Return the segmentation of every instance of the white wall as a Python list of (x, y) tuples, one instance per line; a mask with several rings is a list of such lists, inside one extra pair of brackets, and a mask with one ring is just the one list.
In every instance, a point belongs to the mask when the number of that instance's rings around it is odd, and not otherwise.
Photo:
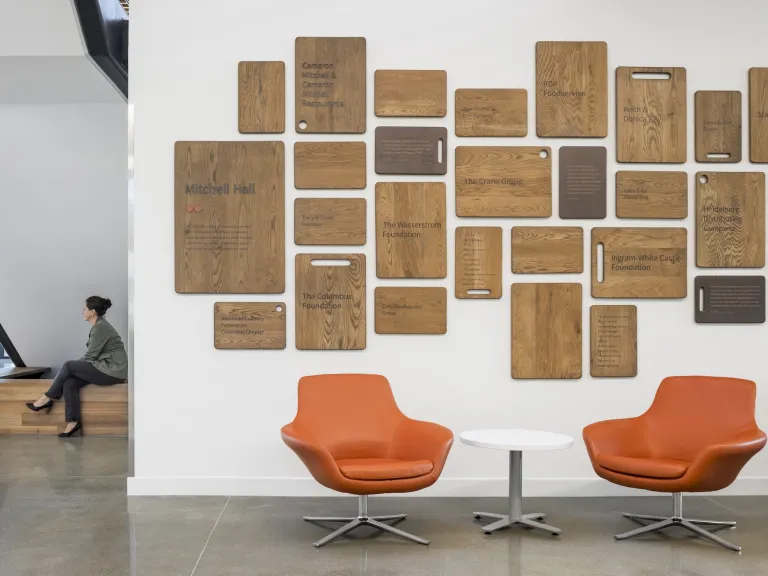
[(114, 305), (107, 316), (121, 335), (126, 336), (128, 267), (127, 259), (128, 204), (126, 179), (127, 157), (127, 106), (123, 104), (68, 104), (64, 105), (0, 106), (0, 320), (27, 364), (57, 368), (65, 361), (82, 356), (90, 327), (80, 317), (84, 298), (96, 294), (111, 298)]
[[(471, 144), (546, 144), (554, 149), (553, 176), (557, 192), (557, 148), (567, 144), (608, 146), (609, 191), (613, 190), (615, 172), (614, 71), (618, 65), (685, 66), (688, 72), (689, 175), (701, 168), (693, 160), (693, 93), (699, 89), (742, 90), (746, 115), (747, 68), (768, 65), (768, 39), (763, 30), (768, 11), (762, 1), (723, 4), (710, 0), (693, 3), (652, 0), (639, 3), (555, 0), (544, 3), (477, 0), (468, 4), (390, 0), (367, 11), (359, 0), (305, 0), (270, 4), (241, 0), (212, 3), (202, 0), (134, 2), (131, 13), (131, 98), (135, 106), (136, 245), (135, 324), (135, 477), (129, 482), (130, 493), (323, 494), (296, 456), (280, 441), (279, 428), (295, 416), (297, 380), (301, 375), (330, 372), (380, 372), (390, 377), (400, 408), (413, 417), (441, 422), (457, 434), (471, 428), (518, 427), (561, 431), (577, 438), (574, 448), (563, 452), (525, 454), (525, 473), (527, 494), (609, 494), (620, 490), (595, 478), (581, 440), (582, 427), (597, 420), (635, 415), (645, 410), (663, 376), (689, 373), (748, 377), (759, 382), (758, 420), (768, 430), (768, 369), (764, 354), (768, 326), (706, 326), (693, 323), (694, 221), (689, 217), (689, 297), (683, 301), (638, 301), (639, 377), (601, 380), (588, 377), (589, 305), (600, 302), (589, 297), (589, 273), (535, 278), (510, 272), (510, 227), (535, 221), (458, 219), (454, 216), (453, 165), (448, 172), (449, 274), (445, 280), (418, 282), (449, 288), (448, 335), (416, 337), (380, 336), (373, 333), (373, 288), (378, 285), (414, 285), (414, 281), (380, 281), (375, 278), (373, 183), (392, 177), (377, 177), (373, 170), (374, 127), (391, 124), (449, 126), (449, 148), (464, 142), (453, 136), (453, 91), (460, 87), (521, 87), (529, 90), (529, 136), (524, 139), (472, 139)], [(367, 42), (368, 131), (362, 136), (302, 136), (301, 140), (365, 140), (368, 144), (368, 189), (338, 194), (368, 197), (368, 242), (362, 250), (368, 257), (368, 349), (362, 352), (298, 352), (294, 344), (294, 254), (313, 250), (293, 246), (293, 198), (334, 194), (296, 191), (293, 186), (293, 67), (296, 36), (366, 36)], [(238, 299), (213, 295), (178, 295), (174, 292), (173, 215), (173, 143), (178, 140), (242, 139), (285, 140), (287, 196), (286, 210), (288, 343), (285, 351), (218, 352), (213, 348), (212, 313), (214, 301)], [(606, 40), (609, 49), (610, 137), (594, 141), (535, 138), (534, 51), (537, 40)], [(535, 280), (583, 282), (584, 377), (577, 381), (515, 381), (510, 378), (510, 283)], [(504, 228), (504, 297), (497, 301), (459, 301), (453, 298), (453, 228), (459, 224), (500, 225)], [(447, 69), (450, 99), (446, 119), (376, 119), (373, 114), (373, 73), (380, 68)], [(241, 60), (285, 60), (288, 129), (283, 136), (241, 136), (237, 130), (237, 63)], [(505, 494), (508, 462), (505, 454), (466, 447), (457, 442), (440, 481), (431, 494)], [(749, 463), (732, 492), (768, 494), (768, 454), (767, 450)], [(599, 222), (578, 222), (586, 228), (616, 224), (613, 195), (609, 193), (609, 218)], [(744, 162), (715, 170), (761, 170)], [(246, 300), (273, 301), (273, 296), (251, 296)], [(640, 169), (682, 169), (672, 165)], [(555, 216), (546, 223), (565, 224)], [(679, 226), (675, 220), (658, 226)]]

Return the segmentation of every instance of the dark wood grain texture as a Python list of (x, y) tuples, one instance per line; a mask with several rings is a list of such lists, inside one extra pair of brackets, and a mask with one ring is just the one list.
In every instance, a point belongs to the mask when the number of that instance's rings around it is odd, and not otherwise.
[(218, 349), (284, 349), (286, 345), (286, 307), (284, 302), (216, 302), (214, 306), (214, 346)]
[(47, 367), (18, 367), (11, 365), (10, 366), (0, 367), (0, 379), (23, 379), (40, 377), (51, 368)]
[(523, 137), (527, 135), (528, 129), (528, 122), (527, 89), (492, 89), (456, 89), (455, 94), (455, 132), (458, 137)]
[(768, 68), (755, 68), (749, 70), (749, 121), (750, 161), (754, 163), (768, 163)]
[(284, 146), (282, 142), (177, 142), (175, 146), (175, 284), (177, 293), (283, 293), (285, 284), (285, 208), (284, 185)]
[(619, 171), (616, 175), (616, 214), (618, 218), (655, 219), (683, 219), (688, 217), (688, 177), (685, 172), (671, 171)]
[(547, 227), (513, 226), (512, 231), (512, 272), (523, 274), (554, 273), (583, 273), (583, 255), (584, 251), (583, 228), (579, 227)]
[(511, 337), (512, 377), (516, 379), (577, 379), (581, 377), (582, 353), (582, 285), (575, 283), (513, 283), (512, 288), (512, 332)]
[(374, 289), (375, 309), (375, 333), (380, 334), (445, 334), (447, 330), (447, 290), (442, 287), (378, 287)]
[(303, 198), (294, 200), (294, 240), (296, 245), (364, 245), (366, 241), (366, 200), (354, 198), (331, 198), (327, 199), (313, 198)]
[(381, 117), (445, 117), (447, 108), (447, 76), (445, 70), (376, 70), (374, 77), (374, 107), (375, 115)]
[(457, 227), (455, 234), (455, 297), (461, 299), (499, 299), (502, 295), (502, 227)]
[(562, 146), (559, 151), (559, 216), (564, 219), (602, 219), (606, 217), (607, 182), (606, 169), (607, 154), (605, 146)]
[(294, 184), (297, 189), (364, 189), (366, 185), (366, 142), (297, 142), (294, 146)]
[(285, 64), (281, 61), (267, 62), (243, 61), (238, 64), (238, 127), (240, 133), (283, 133), (285, 129)]
[(740, 91), (696, 91), (694, 100), (695, 120), (695, 158), (697, 162), (714, 163), (736, 163), (741, 161), (742, 122), (741, 105), (742, 96)]
[(447, 171), (447, 129), (436, 127), (410, 127), (378, 126), (375, 131), (375, 170), (377, 174), (422, 175), (444, 175)]
[(590, 374), (594, 377), (633, 377), (637, 375), (637, 308), (633, 305), (592, 305), (590, 309)]

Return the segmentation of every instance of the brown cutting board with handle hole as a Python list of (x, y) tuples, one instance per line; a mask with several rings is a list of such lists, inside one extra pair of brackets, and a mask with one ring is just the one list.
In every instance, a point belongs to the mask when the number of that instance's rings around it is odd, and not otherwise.
[(455, 296), (459, 299), (499, 299), (502, 295), (502, 227), (457, 227), (455, 234)]
[(513, 283), (512, 288), (512, 355), (512, 377), (516, 379), (581, 379), (582, 351), (582, 285), (577, 283)]
[(360, 350), (366, 348), (366, 269), (365, 254), (297, 254), (295, 258), (296, 290), (296, 347), (300, 350)]
[(698, 172), (696, 176), (696, 216), (697, 234), (696, 238), (697, 256), (696, 261), (698, 268), (762, 268), (765, 264), (765, 175), (761, 172)]
[(294, 146), (294, 184), (297, 189), (362, 189), (366, 187), (366, 142), (297, 142)]
[(214, 306), (214, 344), (216, 349), (284, 349), (286, 345), (286, 308), (284, 302), (267, 302), (263, 303), (249, 302), (217, 302)]
[(637, 375), (637, 308), (633, 305), (592, 305), (590, 309), (590, 372), (593, 377), (633, 377)]
[(522, 274), (555, 273), (583, 273), (583, 254), (584, 250), (583, 233), (583, 227), (547, 227), (513, 226), (512, 231), (512, 272)]
[(364, 245), (366, 241), (366, 200), (354, 198), (331, 198), (327, 199), (313, 198), (302, 198), (294, 200), (294, 240), (297, 245)]
[(616, 175), (616, 214), (617, 218), (656, 219), (685, 219), (688, 214), (688, 173), (675, 171), (619, 171)]
[(552, 213), (552, 198), (551, 151), (549, 147), (531, 146), (457, 146), (455, 156), (456, 215), (460, 217), (549, 217)]
[(768, 163), (768, 68), (751, 68), (749, 72), (749, 119), (750, 161), (756, 163)]
[(523, 137), (527, 135), (528, 129), (527, 98), (527, 89), (456, 89), (455, 94), (455, 127), (456, 135), (462, 137)]
[(245, 61), (238, 64), (238, 128), (241, 133), (283, 133), (285, 129), (285, 65), (283, 61), (265, 62)]
[(366, 39), (361, 37), (298, 37), (295, 46), (295, 113), (296, 131), (300, 133), (364, 133), (366, 129)]
[(376, 70), (374, 77), (374, 107), (375, 115), (381, 117), (445, 117), (447, 107), (447, 76), (445, 70)]
[(616, 75), (617, 161), (629, 163), (686, 163), (687, 130), (686, 69), (681, 67), (661, 68), (636, 67), (617, 67)]
[(687, 230), (683, 228), (592, 228), (592, 296), (596, 298), (685, 298), (687, 294)]
[(695, 158), (697, 162), (708, 163), (736, 163), (741, 161), (742, 154), (741, 147), (742, 136), (741, 91), (697, 91), (694, 98), (695, 110)]
[(447, 290), (442, 287), (378, 287), (374, 289), (375, 309), (375, 333), (380, 334), (445, 334), (447, 330)]

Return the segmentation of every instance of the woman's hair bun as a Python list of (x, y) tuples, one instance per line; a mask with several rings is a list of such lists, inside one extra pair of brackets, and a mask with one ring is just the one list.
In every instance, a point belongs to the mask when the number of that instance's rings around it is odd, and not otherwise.
[(86, 299), (86, 307), (90, 310), (94, 310), (98, 316), (103, 316), (106, 312), (112, 305), (112, 301), (108, 298), (104, 298), (97, 296), (92, 296)]
[(112, 307), (112, 302), (109, 298), (105, 298), (103, 301), (103, 306), (105, 310), (107, 310)]

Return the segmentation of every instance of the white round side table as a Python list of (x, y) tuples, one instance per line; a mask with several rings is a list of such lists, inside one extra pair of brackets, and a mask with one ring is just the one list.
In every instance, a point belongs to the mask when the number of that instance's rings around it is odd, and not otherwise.
[(566, 435), (552, 432), (516, 429), (497, 429), (495, 430), (473, 430), (464, 432), (459, 436), (462, 443), (476, 447), (509, 451), (509, 514), (501, 514), (482, 512), (474, 512), (475, 519), (489, 518), (498, 520), (482, 528), (486, 534), (511, 526), (528, 527), (547, 531), (553, 535), (560, 535), (561, 529), (539, 522), (546, 515), (538, 513), (522, 514), (522, 451), (527, 450), (557, 450), (569, 448), (573, 443), (573, 439)]

